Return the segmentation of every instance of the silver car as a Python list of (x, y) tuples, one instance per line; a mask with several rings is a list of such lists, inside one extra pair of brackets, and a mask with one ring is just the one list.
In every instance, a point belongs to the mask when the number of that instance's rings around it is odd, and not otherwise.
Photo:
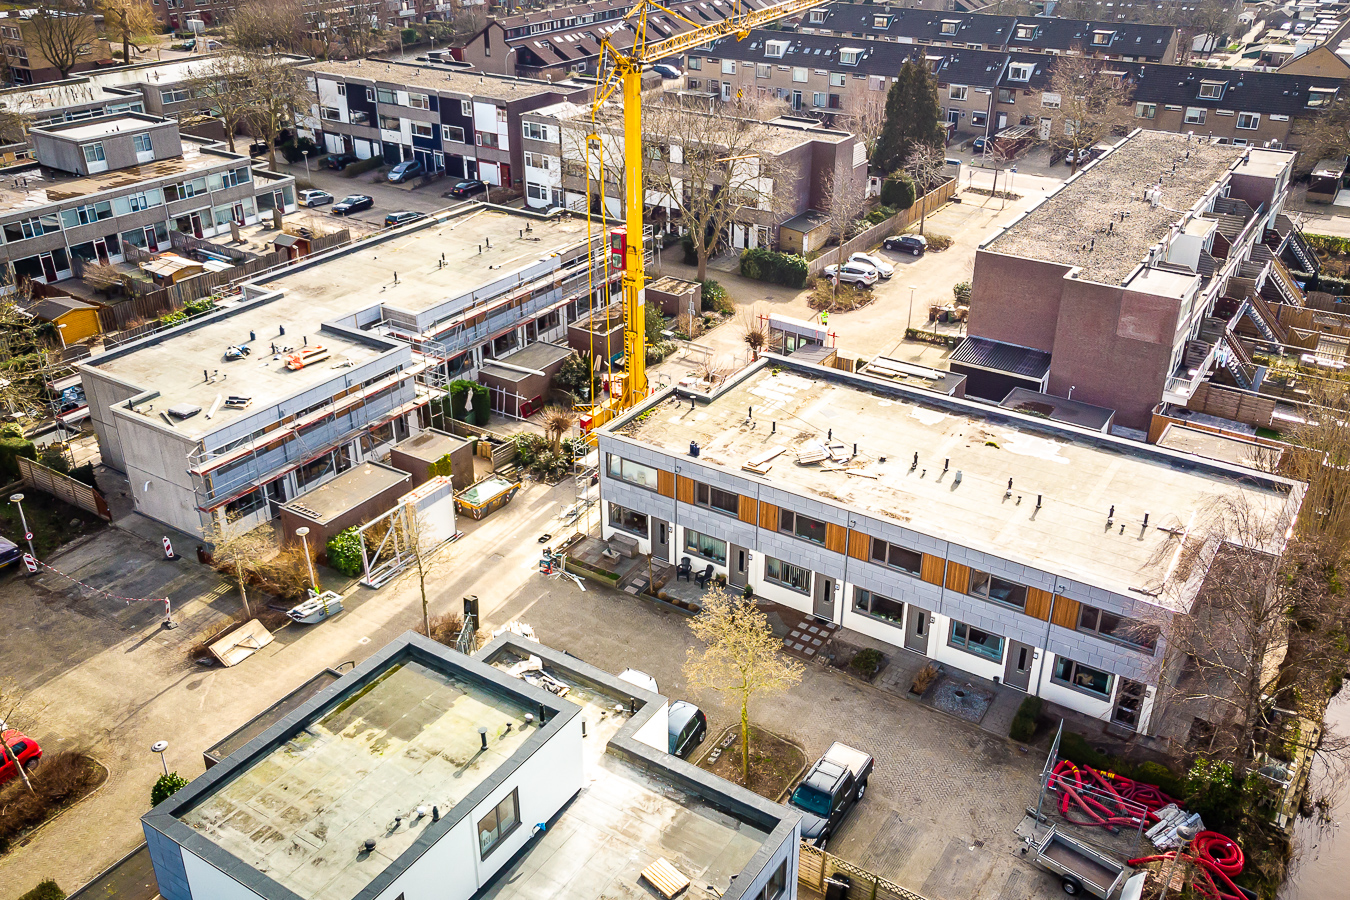
[(863, 263), (848, 261), (843, 266), (829, 265), (824, 270), (824, 274), (828, 277), (843, 283), (858, 284), (869, 287), (875, 284), (879, 277), (876, 269), (869, 265)]
[(870, 266), (875, 269), (880, 277), (884, 279), (890, 278), (894, 273), (894, 266), (875, 255), (862, 252), (855, 252), (849, 258), (849, 262), (855, 262)]

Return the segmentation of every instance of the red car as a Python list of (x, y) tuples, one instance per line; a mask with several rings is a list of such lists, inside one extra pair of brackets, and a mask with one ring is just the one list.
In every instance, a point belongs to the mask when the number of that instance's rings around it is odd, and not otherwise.
[(0, 736), (7, 750), (0, 750), (3, 755), (0, 759), (0, 785), (5, 783), (18, 775), (15, 759), (29, 771), (36, 767), (42, 755), (42, 751), (37, 742), (18, 730), (9, 729)]

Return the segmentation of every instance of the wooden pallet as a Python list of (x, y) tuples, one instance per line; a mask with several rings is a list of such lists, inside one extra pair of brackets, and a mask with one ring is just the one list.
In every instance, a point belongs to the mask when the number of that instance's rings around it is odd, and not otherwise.
[(643, 870), (641, 876), (646, 880), (667, 900), (671, 900), (687, 889), (691, 881), (664, 858), (661, 858)]

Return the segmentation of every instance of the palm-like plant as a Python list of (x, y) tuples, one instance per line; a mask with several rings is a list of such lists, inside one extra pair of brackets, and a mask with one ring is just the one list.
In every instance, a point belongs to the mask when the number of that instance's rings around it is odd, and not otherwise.
[(542, 423), (553, 454), (561, 453), (561, 440), (569, 434), (575, 421), (575, 417), (572, 411), (555, 405), (547, 407), (543, 412)]

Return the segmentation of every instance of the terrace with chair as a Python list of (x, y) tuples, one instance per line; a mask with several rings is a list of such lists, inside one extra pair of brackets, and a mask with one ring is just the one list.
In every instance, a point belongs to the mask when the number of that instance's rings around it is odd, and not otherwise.
[(676, 565), (639, 553), (637, 541), (627, 535), (615, 534), (608, 541), (577, 533), (555, 551), (566, 556), (565, 569), (574, 574), (599, 580), (634, 596), (643, 595), (666, 602), (693, 613), (701, 609), (703, 595), (716, 580), (712, 564), (695, 567), (687, 555)]

